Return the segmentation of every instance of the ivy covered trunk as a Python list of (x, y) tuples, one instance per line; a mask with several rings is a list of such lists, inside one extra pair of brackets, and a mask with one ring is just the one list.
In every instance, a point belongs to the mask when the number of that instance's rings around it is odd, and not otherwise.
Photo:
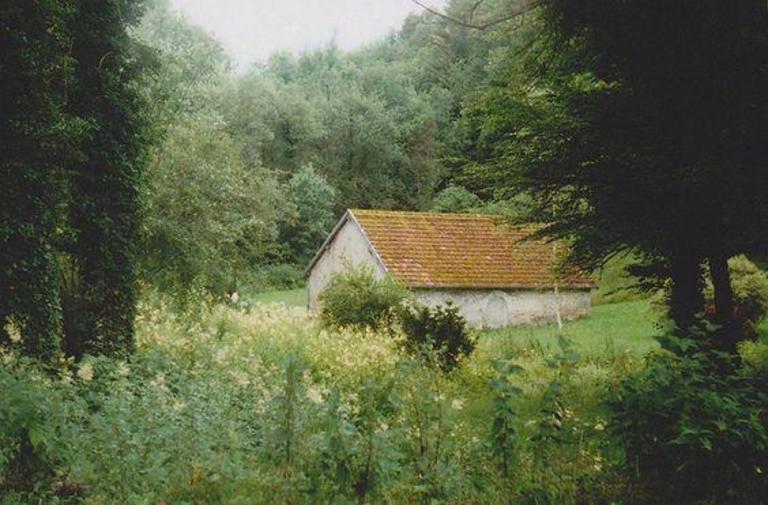
[(3, 144), (0, 165), (0, 344), (14, 345), (28, 355), (49, 361), (61, 353), (60, 337), (64, 332), (64, 352), (70, 354), (127, 352), (132, 348), (135, 290), (134, 260), (139, 216), (138, 200), (140, 179), (149, 140), (146, 104), (137, 82), (145, 59), (127, 33), (127, 27), (142, 13), (139, 0), (94, 0), (77, 2), (30, 0), (0, 3), (0, 138)]
[(72, 156), (83, 129), (78, 120), (64, 112), (67, 84), (71, 77), (71, 63), (65, 51), (72, 38), (67, 25), (73, 13), (71, 3), (28, 0), (24, 2), (1, 2), (0, 8), (0, 343), (19, 345), (26, 354), (48, 361), (56, 356), (61, 325), (56, 250), (61, 222), (59, 205), (65, 192), (62, 174), (64, 165)]
[(66, 328), (77, 328), (76, 334), (67, 335), (67, 348), (79, 353), (104, 354), (120, 354), (130, 352), (133, 347), (133, 326), (136, 298), (136, 279), (135, 270), (139, 212), (139, 183), (146, 155), (146, 106), (137, 84), (141, 69), (125, 25), (139, 15), (138, 2), (131, 0), (91, 0), (82, 2), (75, 27), (76, 35), (73, 54), (77, 61), (78, 84), (72, 104), (73, 110), (96, 126), (83, 145), (84, 159), (76, 167), (72, 182), (72, 205), (71, 222), (76, 238), (73, 244), (73, 258), (78, 267), (74, 272), (80, 277), (73, 285), (75, 292), (71, 294), (77, 302), (67, 316), (78, 320), (65, 322)]

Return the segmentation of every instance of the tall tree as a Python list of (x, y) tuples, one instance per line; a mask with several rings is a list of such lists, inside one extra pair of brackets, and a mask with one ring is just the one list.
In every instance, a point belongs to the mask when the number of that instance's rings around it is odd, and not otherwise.
[(78, 144), (86, 128), (82, 121), (65, 110), (70, 97), (75, 63), (68, 52), (73, 40), (71, 25), (76, 9), (69, 1), (32, 0), (0, 3), (0, 102), (0, 266), (0, 342), (20, 339), (26, 353), (48, 360), (56, 353), (61, 330), (61, 312), (58, 287), (58, 269), (56, 244), (60, 237), (62, 203), (65, 196), (64, 171), (66, 164), (77, 157)]
[(74, 166), (72, 174), (71, 226), (75, 234), (70, 250), (70, 268), (78, 279), (69, 295), (79, 300), (77, 312), (64, 316), (74, 318), (65, 335), (67, 352), (76, 356), (85, 353), (123, 353), (132, 351), (136, 293), (136, 265), (139, 216), (139, 190), (149, 142), (148, 112), (139, 84), (145, 60), (140, 48), (129, 36), (127, 28), (138, 21), (142, 10), (141, 2), (134, 0), (90, 0), (81, 2), (73, 25), (74, 39), (71, 56), (76, 60), (76, 86), (72, 89), (71, 111), (94, 126), (82, 145), (84, 159)]
[(295, 263), (305, 266), (331, 230), (337, 217), (334, 213), (336, 191), (314, 168), (310, 163), (303, 167), (291, 177), (287, 185), (286, 197), (295, 206), (296, 212), (295, 219), (283, 226), (282, 236), (290, 251), (290, 258)]
[[(766, 204), (768, 145), (764, 140), (768, 114), (768, 17), (764, 1), (748, 0), (730, 3), (688, 0), (672, 3), (660, 1), (546, 0), (530, 28), (524, 80), (509, 80), (484, 94), (474, 111), (485, 118), (483, 138), (489, 154), (473, 172), (482, 180), (492, 180), (507, 192), (528, 191), (536, 196), (535, 219), (548, 223), (545, 233), (575, 239), (574, 257), (586, 266), (594, 267), (621, 250), (634, 249), (665, 262), (673, 282), (671, 314), (680, 326), (688, 326), (701, 308), (701, 262), (708, 261), (716, 291), (717, 319), (724, 327), (720, 345), (733, 351), (735, 342), (727, 258), (733, 254), (765, 247), (768, 208)], [(519, 48), (511, 48), (501, 75), (509, 75)]]
[(48, 360), (59, 352), (59, 337), (64, 334), (64, 349), (68, 354), (125, 352), (132, 347), (134, 292), (134, 253), (138, 214), (137, 199), (147, 130), (143, 115), (144, 105), (135, 81), (144, 60), (127, 36), (127, 26), (140, 12), (140, 2), (125, 0), (70, 2), (49, 1), (3, 2), (1, 13), (3, 107), (1, 121), (3, 145), (2, 168), (2, 224), (0, 234), (3, 262), (0, 298), (0, 320), (5, 328), (0, 334), (0, 340), (21, 340), (26, 352)]

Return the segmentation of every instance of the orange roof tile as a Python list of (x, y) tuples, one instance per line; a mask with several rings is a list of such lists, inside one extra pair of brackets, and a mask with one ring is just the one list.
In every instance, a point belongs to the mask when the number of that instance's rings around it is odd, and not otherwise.
[[(542, 240), (526, 239), (535, 228), (531, 226), (513, 226), (501, 224), (499, 216), (460, 214), (364, 210), (349, 210), (349, 213), (363, 231), (387, 270), (411, 288), (552, 288), (556, 263), (554, 245)], [(561, 273), (557, 283), (564, 288), (591, 288), (595, 285), (587, 274), (579, 273), (565, 275)]]

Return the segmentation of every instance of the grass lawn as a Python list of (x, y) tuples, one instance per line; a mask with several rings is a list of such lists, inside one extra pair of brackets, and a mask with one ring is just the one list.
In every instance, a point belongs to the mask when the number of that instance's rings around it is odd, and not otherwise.
[[(644, 353), (659, 346), (653, 338), (657, 333), (654, 323), (654, 317), (646, 301), (641, 300), (599, 305), (594, 306), (588, 316), (577, 320), (565, 322), (562, 334), (573, 343), (579, 352), (591, 355), (620, 352)], [(558, 344), (557, 328), (555, 324), (523, 326), (484, 331), (479, 346), (488, 346), (488, 351), (509, 347), (532, 346), (539, 345), (556, 349)]]
[(276, 291), (271, 291), (246, 294), (246, 298), (253, 303), (282, 303), (290, 307), (307, 307), (308, 297), (306, 288), (297, 288), (299, 289)]

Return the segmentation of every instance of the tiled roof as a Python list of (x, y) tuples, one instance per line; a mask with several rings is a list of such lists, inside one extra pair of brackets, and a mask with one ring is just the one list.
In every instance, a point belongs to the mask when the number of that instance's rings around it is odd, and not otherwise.
[[(500, 224), (497, 216), (366, 210), (350, 210), (349, 214), (360, 226), (387, 270), (411, 288), (549, 288), (553, 286), (556, 261), (553, 243), (540, 240), (526, 239), (534, 229), (530, 226), (516, 227)], [(594, 284), (587, 274), (579, 273), (565, 275), (561, 273), (557, 284), (563, 288), (591, 288)]]

